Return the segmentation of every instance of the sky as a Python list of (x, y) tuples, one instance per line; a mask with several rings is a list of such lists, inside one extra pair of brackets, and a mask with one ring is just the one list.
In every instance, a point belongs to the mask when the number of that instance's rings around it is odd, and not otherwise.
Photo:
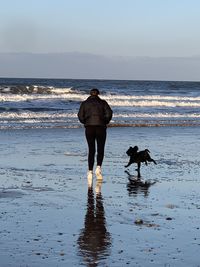
[[(76, 73), (62, 73), (62, 75), (72, 76), (76, 78), (90, 78), (91, 58), (94, 65), (99, 64), (99, 59), (110, 66), (109, 75), (97, 72), (93, 76), (97, 78), (103, 78), (112, 77), (112, 64), (121, 64), (124, 70), (127, 61), (137, 64), (139, 58), (147, 69), (144, 58), (152, 59), (152, 64), (149, 65), (150, 69), (154, 66), (155, 73), (150, 78), (142, 74), (142, 67), (140, 73), (131, 77), (137, 80), (137, 75), (145, 79), (161, 79), (166, 71), (166, 60), (171, 59), (170, 68), (176, 68), (178, 59), (179, 65), (183, 64), (182, 58), (187, 58), (184, 68), (177, 74), (177, 79), (197, 80), (200, 72), (200, 0), (195, 0), (0, 0), (0, 76), (23, 75), (19, 71), (21, 65), (25, 76), (38, 76), (34, 61), (37, 54), (44, 56), (48, 53), (50, 62), (54, 64), (55, 55), (59, 55), (55, 61), (59, 70), (59, 56), (64, 53), (67, 62), (70, 55), (75, 55), (74, 61), (70, 61), (72, 68), (80, 64), (79, 59), (84, 66), (83, 56), (85, 60), (85, 68), (90, 63), (87, 75), (80, 71)], [(132, 78), (121, 75), (119, 70), (119, 74), (113, 73), (114, 78)], [(50, 70), (43, 75), (51, 76), (56, 75)], [(30, 54), (28, 61), (24, 60), (24, 53)], [(12, 53), (20, 53), (23, 58), (17, 57)], [(162, 75), (158, 74), (160, 69), (164, 69)], [(29, 72), (26, 71), (26, 64), (29, 64)], [(127, 71), (130, 72), (130, 64), (127, 64)], [(170, 79), (169, 75), (166, 74), (166, 79)], [(159, 63), (155, 67), (155, 60)], [(12, 65), (9, 72), (9, 66), (12, 62)]]

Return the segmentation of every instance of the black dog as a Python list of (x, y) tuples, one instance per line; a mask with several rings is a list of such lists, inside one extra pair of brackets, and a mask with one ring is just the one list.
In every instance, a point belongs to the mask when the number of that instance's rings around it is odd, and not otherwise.
[(140, 172), (141, 163), (144, 162), (147, 166), (147, 162), (154, 162), (154, 164), (157, 164), (154, 159), (151, 158), (149, 153), (151, 152), (147, 149), (138, 152), (138, 147), (136, 146), (133, 147), (129, 147), (129, 148), (126, 153), (127, 153), (128, 156), (130, 156), (130, 159), (128, 163), (125, 167), (127, 167), (131, 165), (133, 163), (137, 163), (138, 167), (136, 170), (138, 173), (138, 178), (140, 178), (141, 177)]

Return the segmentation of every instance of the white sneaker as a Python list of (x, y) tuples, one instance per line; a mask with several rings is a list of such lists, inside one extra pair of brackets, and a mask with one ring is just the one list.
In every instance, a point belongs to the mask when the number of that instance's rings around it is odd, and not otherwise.
[(93, 173), (90, 169), (87, 174), (88, 186), (88, 187), (92, 187), (93, 177)]
[(101, 166), (97, 166), (95, 172), (96, 175), (99, 176), (97, 175), (102, 175)]

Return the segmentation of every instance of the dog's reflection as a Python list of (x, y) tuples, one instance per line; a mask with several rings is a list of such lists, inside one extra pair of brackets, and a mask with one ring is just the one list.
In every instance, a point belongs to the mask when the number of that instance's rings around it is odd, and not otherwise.
[[(106, 230), (106, 222), (102, 195), (100, 190), (101, 188), (100, 181), (97, 181), (96, 189), (96, 199), (94, 199), (94, 194), (92, 188), (88, 188), (88, 194), (87, 211), (85, 217), (85, 227), (81, 230), (80, 235), (77, 242), (78, 243), (79, 253), (83, 259), (86, 265), (93, 267), (98, 266), (98, 262), (108, 256), (110, 252), (111, 241), (111, 237), (110, 233)], [(98, 184), (98, 191), (97, 189)]]
[(127, 171), (125, 171), (128, 175), (128, 180), (129, 180), (127, 184), (127, 189), (129, 196), (137, 196), (135, 195), (143, 193), (145, 197), (148, 196), (149, 192), (149, 190), (150, 186), (151, 186), (157, 182), (153, 181), (155, 182), (147, 181), (143, 181), (136, 176), (132, 175)]

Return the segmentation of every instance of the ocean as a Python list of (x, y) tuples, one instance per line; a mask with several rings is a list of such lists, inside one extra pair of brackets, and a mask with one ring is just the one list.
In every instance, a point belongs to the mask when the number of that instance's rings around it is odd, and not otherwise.
[(113, 117), (110, 126), (115, 127), (123, 127), (130, 126), (134, 127), (151, 126), (200, 126), (200, 82), (159, 81), (141, 81), (119, 80), (90, 80), (68, 79), (41, 79), (7, 78), (0, 78), (0, 129), (17, 129), (40, 128), (77, 128), (82, 127), (77, 117), (77, 113), (81, 102), (87, 98), (89, 93), (90, 89), (95, 87), (99, 89), (101, 93), (100, 97), (108, 102), (113, 110)]

